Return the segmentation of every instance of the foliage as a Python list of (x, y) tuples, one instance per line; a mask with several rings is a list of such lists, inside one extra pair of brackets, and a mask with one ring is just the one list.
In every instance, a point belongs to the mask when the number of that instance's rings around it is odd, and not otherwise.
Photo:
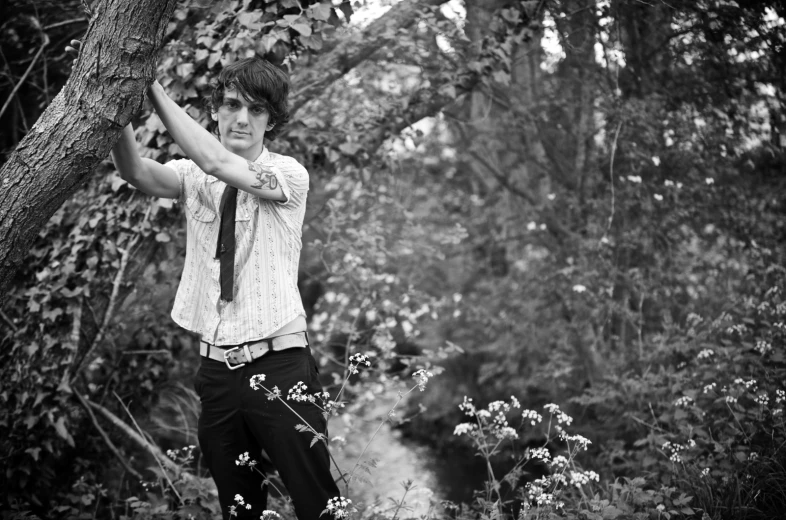
[[(422, 353), (446, 369), (418, 399), (409, 399), (401, 431), (457, 457), (473, 453), (453, 432), (462, 417), (461, 395), (489, 404), (517, 394), (530, 410), (557, 401), (575, 418), (574, 429), (596, 443), (571, 462), (598, 472), (601, 482), (566, 497), (562, 515), (579, 518), (666, 518), (700, 512), (712, 518), (757, 518), (783, 507), (783, 392), (782, 265), (784, 236), (783, 175), (783, 9), (777, 2), (684, 2), (678, 5), (568, 0), (494, 4), (467, 0), (461, 9), (418, 6), (420, 23), (367, 35), (354, 25), (363, 4), (248, 0), (200, 1), (181, 3), (170, 25), (158, 78), (194, 118), (208, 124), (202, 103), (219, 68), (232, 59), (256, 52), (291, 70), (294, 80), (320, 68), (347, 41), (372, 50), (323, 87), (321, 95), (300, 99), (288, 129), (270, 147), (298, 158), (312, 173), (300, 281), (327, 386), (340, 385), (351, 354), (365, 351), (379, 372), (352, 376), (347, 391), (361, 406), (414, 371)], [(40, 516), (75, 517), (115, 506), (115, 513), (141, 518), (191, 513), (208, 517), (217, 507), (196, 460), (170, 475), (170, 488), (161, 469), (153, 473), (156, 484), (145, 491), (123, 465), (123, 459), (138, 471), (156, 461), (82, 398), (126, 419), (115, 392), (164, 448), (192, 444), (187, 419), (179, 426), (181, 409), (198, 407), (192, 394), (173, 390), (187, 384), (196, 359), (191, 339), (167, 320), (184, 242), (177, 205), (142, 198), (106, 168), (54, 216), (32, 247), (29, 261), (3, 303), (0, 429), (6, 498), (0, 510), (20, 517), (33, 508)], [(0, 35), (6, 70), (1, 93), (11, 101), (3, 117), (3, 151), (11, 149), (68, 76), (68, 60), (59, 49), (84, 28), (80, 2), (31, 3), (14, 0), (0, 8), (12, 12)], [(494, 507), (496, 488), (519, 497), (530, 478), (518, 465), (544, 437), (521, 429), (521, 438), (486, 450), (483, 458), (491, 475), (512, 473), (516, 479), (489, 478), (488, 486), (463, 504), (433, 504), (432, 516), (477, 517), (518, 512), (514, 503)], [(181, 154), (148, 107), (135, 124), (144, 155), (163, 161)], [(402, 500), (389, 511), (359, 510), (366, 517), (402, 517), (411, 488), (406, 486)], [(26, 88), (9, 97), (29, 66)], [(555, 511), (533, 508), (525, 515), (547, 517)], [(40, 58), (34, 57), (44, 33), (50, 38)]]

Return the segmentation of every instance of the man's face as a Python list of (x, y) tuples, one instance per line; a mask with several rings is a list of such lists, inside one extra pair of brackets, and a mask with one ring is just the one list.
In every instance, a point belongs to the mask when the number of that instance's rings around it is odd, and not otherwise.
[(272, 125), (269, 125), (269, 114), (263, 104), (253, 100), (249, 100), (235, 89), (228, 89), (224, 92), (223, 101), (214, 116), (218, 124), (221, 142), (229, 150), (249, 160), (254, 160), (261, 153), (263, 146), (263, 139), (266, 131), (272, 129)]

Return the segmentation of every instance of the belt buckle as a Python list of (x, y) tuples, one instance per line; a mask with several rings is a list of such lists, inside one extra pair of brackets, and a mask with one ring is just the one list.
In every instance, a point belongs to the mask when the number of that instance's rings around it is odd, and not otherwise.
[[(231, 365), (229, 361), (229, 355), (236, 351), (238, 351), (243, 347), (237, 346), (230, 349), (224, 351), (223, 355), (226, 366), (231, 370), (235, 370), (240, 368), (246, 365), (248, 363), (240, 363), (235, 365)], [(250, 361), (250, 356), (249, 359)]]

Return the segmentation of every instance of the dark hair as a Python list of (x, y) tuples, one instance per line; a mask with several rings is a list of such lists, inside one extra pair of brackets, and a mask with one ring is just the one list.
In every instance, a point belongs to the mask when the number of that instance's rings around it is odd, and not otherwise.
[(270, 115), (269, 123), (275, 124), (273, 128), (266, 133), (266, 137), (271, 140), (275, 139), (284, 125), (289, 121), (288, 97), (290, 86), (289, 77), (285, 72), (266, 60), (258, 57), (253, 57), (240, 60), (223, 68), (218, 77), (213, 91), (208, 103), (210, 111), (216, 112), (222, 104), (225, 91), (235, 89), (247, 99), (262, 103)]

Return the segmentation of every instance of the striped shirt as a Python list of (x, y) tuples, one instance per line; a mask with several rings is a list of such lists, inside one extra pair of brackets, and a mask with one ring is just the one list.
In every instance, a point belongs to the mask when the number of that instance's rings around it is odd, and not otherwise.
[(215, 255), (220, 225), (219, 205), (226, 183), (206, 174), (192, 161), (187, 159), (171, 161), (165, 164), (175, 170), (180, 181), (181, 191), (178, 201), (185, 206), (187, 237), (185, 262), (172, 313), (173, 320), (181, 327), (201, 335), (203, 340), (216, 345), (233, 345), (264, 338), (305, 313), (297, 286), (298, 265), (301, 248), (301, 234), (309, 182), (307, 170), (293, 158), (272, 153), (265, 148), (255, 162), (270, 167), (276, 176), (286, 199), (283, 203), (264, 199), (238, 189), (235, 232), (236, 240), (233, 299), (230, 303), (220, 299), (220, 264)]

